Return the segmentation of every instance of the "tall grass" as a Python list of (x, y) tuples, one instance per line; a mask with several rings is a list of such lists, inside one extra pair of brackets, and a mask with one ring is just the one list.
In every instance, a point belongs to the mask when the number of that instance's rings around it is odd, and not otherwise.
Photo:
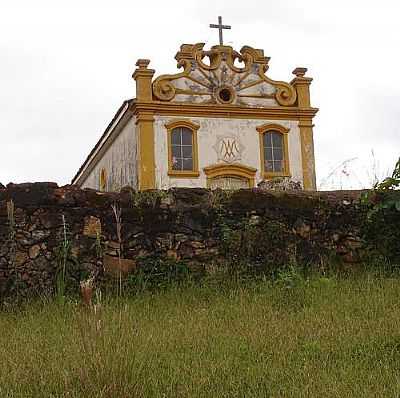
[(89, 309), (72, 302), (60, 306), (55, 303), (36, 303), (16, 312), (0, 313), (0, 397), (287, 397), (398, 397), (400, 392), (400, 284), (397, 278), (366, 275), (358, 278), (315, 278), (308, 281), (286, 274), (276, 283), (258, 281), (253, 284), (225, 287), (200, 286), (175, 287), (156, 293), (144, 293), (125, 300), (99, 302)]

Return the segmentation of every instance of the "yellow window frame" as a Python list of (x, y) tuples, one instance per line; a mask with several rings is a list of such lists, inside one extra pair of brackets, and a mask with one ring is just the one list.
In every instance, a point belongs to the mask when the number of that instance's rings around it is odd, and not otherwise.
[(107, 172), (105, 168), (104, 167), (100, 169), (99, 184), (100, 191), (106, 191), (107, 185)]
[[(165, 124), (167, 131), (168, 158), (168, 176), (172, 177), (181, 178), (190, 178), (199, 177), (198, 158), (198, 145), (197, 132), (200, 126), (188, 120), (175, 120)], [(172, 157), (172, 131), (176, 128), (180, 127), (184, 127), (190, 129), (192, 133), (192, 150), (193, 170), (174, 170), (172, 166), (173, 166)]]
[[(268, 123), (260, 126), (256, 127), (256, 129), (259, 133), (260, 151), (260, 156), (261, 166), (260, 168), (263, 179), (270, 179), (276, 177), (290, 177), (289, 157), (288, 144), (288, 137), (289, 129), (281, 125), (274, 123)], [(283, 154), (284, 160), (283, 171), (279, 172), (271, 172), (265, 170), (264, 147), (264, 134), (269, 132), (276, 132), (280, 133), (283, 137)]]

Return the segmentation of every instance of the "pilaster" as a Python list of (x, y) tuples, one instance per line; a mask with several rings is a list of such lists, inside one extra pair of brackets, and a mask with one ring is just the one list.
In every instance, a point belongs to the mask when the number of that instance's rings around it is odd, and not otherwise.
[(299, 119), (299, 125), (301, 144), (302, 169), (303, 171), (303, 188), (306, 190), (316, 190), (315, 160), (314, 153), (313, 126), (311, 119)]
[(155, 189), (155, 150), (154, 127), (153, 128), (154, 118), (153, 113), (149, 112), (141, 112), (137, 114), (136, 123), (137, 127), (138, 163), (138, 189), (140, 190)]
[[(138, 111), (136, 115), (137, 135), (137, 140), (138, 150), (137, 154), (138, 180), (138, 190), (155, 189), (155, 149), (154, 126), (153, 128), (154, 119), (153, 112), (149, 111)], [(136, 63), (137, 68), (134, 72), (132, 76), (136, 83), (136, 103), (152, 103), (152, 79), (155, 71), (147, 68), (151, 60), (143, 59), (138, 59)]]
[[(303, 170), (303, 188), (306, 190), (316, 190), (315, 160), (314, 151), (313, 128), (312, 118), (299, 118), (299, 125), (301, 144), (302, 170)], [(291, 85), (296, 89), (297, 97), (297, 104), (298, 108), (303, 109), (311, 108), (309, 87), (313, 79), (309, 77), (304, 76), (308, 69), (298, 67), (292, 72), (296, 77), (291, 81)]]
[(136, 83), (136, 100), (139, 102), (148, 102), (152, 101), (152, 78), (155, 72), (155, 70), (147, 68), (151, 60), (145, 59), (138, 59), (136, 63), (137, 68), (134, 72), (132, 76)]

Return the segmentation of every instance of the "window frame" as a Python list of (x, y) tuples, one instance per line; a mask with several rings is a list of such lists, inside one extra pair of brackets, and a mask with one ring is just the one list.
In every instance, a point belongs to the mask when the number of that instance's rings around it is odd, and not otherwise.
[(257, 169), (252, 167), (243, 165), (238, 163), (232, 164), (219, 163), (202, 168), (207, 177), (207, 188), (209, 188), (211, 184), (211, 179), (218, 177), (230, 176), (230, 177), (247, 179), (249, 183), (249, 188), (255, 188), (255, 177)]
[[(168, 176), (172, 177), (183, 178), (190, 178), (199, 177), (198, 158), (197, 132), (200, 126), (188, 120), (175, 120), (165, 124), (167, 131), (168, 160)], [(193, 165), (192, 170), (174, 170), (172, 160), (172, 133), (175, 128), (181, 128), (188, 128), (192, 133), (192, 157)]]
[[(255, 129), (259, 132), (260, 152), (261, 174), (264, 179), (270, 179), (276, 177), (291, 177), (289, 165), (288, 137), (289, 129), (281, 125), (274, 123), (268, 123), (260, 126)], [(277, 172), (265, 171), (264, 145), (264, 135), (270, 132), (277, 132), (281, 134), (283, 138), (283, 163), (283, 171)]]
[(107, 190), (107, 185), (108, 175), (107, 171), (103, 166), (100, 170), (99, 179), (99, 190), (102, 192), (106, 192)]

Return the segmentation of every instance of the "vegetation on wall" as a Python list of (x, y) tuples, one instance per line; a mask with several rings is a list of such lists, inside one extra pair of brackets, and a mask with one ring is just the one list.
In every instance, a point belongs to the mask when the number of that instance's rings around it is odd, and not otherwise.
[(362, 203), (366, 210), (366, 214), (365, 221), (363, 225), (363, 236), (366, 241), (371, 254), (377, 254), (381, 256), (384, 262), (400, 266), (400, 169), (400, 158), (395, 166), (392, 175), (379, 182), (374, 185), (373, 189), (365, 193), (362, 198)]
[[(135, 192), (125, 188), (119, 193), (106, 193), (69, 187), (58, 188), (55, 184), (45, 183), (11, 185), (0, 191), (0, 233), (8, 238), (0, 245), (0, 290), (4, 296), (12, 296), (15, 292), (10, 283), (14, 275), (22, 290), (34, 294), (57, 294), (60, 298), (68, 294), (77, 294), (82, 287), (95, 289), (108, 279), (115, 285), (117, 294), (121, 296), (129, 279), (130, 291), (137, 284), (139, 290), (151, 289), (190, 277), (192, 281), (210, 278), (276, 278), (278, 274), (296, 267), (306, 274), (315, 270), (325, 273), (331, 267), (339, 269), (352, 267), (373, 256), (387, 263), (395, 263), (399, 257), (399, 212), (396, 204), (399, 169), (397, 165), (392, 177), (378, 186), (359, 203), (360, 192), (332, 192), (272, 191), (260, 189), (231, 191), (196, 189), (172, 189), (168, 191)], [(116, 282), (110, 271), (118, 276)], [(376, 197), (384, 198), (377, 203)]]

